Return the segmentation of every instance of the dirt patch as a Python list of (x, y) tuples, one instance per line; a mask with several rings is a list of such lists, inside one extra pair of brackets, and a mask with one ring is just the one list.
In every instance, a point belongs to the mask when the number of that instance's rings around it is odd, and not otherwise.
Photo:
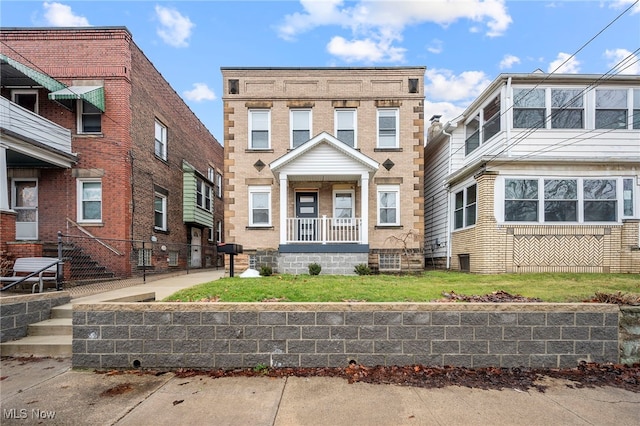
[(102, 397), (111, 397), (123, 394), (129, 392), (133, 390), (133, 385), (129, 382), (125, 383), (119, 384), (100, 393), (101, 398)]
[(447, 292), (443, 292), (443, 298), (435, 301), (438, 302), (463, 302), (486, 303), (529, 303), (544, 302), (540, 299), (536, 298), (530, 298), (519, 295), (513, 295), (501, 290), (485, 295), (461, 295), (457, 294), (453, 291)]

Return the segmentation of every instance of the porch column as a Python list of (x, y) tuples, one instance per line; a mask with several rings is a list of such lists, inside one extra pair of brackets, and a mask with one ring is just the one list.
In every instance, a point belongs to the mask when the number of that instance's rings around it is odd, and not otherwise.
[(280, 189), (280, 195), (279, 199), (280, 207), (279, 211), (280, 213), (280, 244), (286, 244), (287, 234), (287, 217), (288, 195), (287, 175), (284, 173), (280, 173), (279, 177)]
[(368, 244), (369, 222), (368, 218), (369, 212), (369, 207), (368, 203), (369, 195), (369, 177), (368, 173), (362, 173), (361, 178), (361, 218), (362, 222), (361, 229), (361, 244)]
[(4, 211), (9, 210), (8, 195), (9, 187), (7, 179), (7, 174), (6, 151), (6, 146), (0, 143), (0, 188), (5, 188), (4, 190), (0, 190), (0, 211)]

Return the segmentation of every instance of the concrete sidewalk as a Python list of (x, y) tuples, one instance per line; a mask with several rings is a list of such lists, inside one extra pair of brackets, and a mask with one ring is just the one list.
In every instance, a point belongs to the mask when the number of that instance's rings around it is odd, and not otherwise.
[(2, 425), (174, 425), (178, 424), (255, 425), (543, 425), (640, 425), (640, 394), (613, 388), (571, 389), (567, 382), (547, 380), (543, 383), (549, 386), (545, 393), (508, 389), (500, 391), (451, 387), (432, 389), (358, 383), (352, 384), (341, 378), (274, 378), (262, 377), (213, 379), (205, 376), (180, 378), (171, 373), (153, 375), (130, 372), (99, 374), (93, 371), (71, 370), (70, 359), (44, 359), (25, 361), (18, 359), (3, 359), (0, 373)]

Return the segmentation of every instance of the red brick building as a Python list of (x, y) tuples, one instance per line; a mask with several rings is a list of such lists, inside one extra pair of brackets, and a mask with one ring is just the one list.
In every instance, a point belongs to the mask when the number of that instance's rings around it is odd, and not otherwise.
[(89, 28), (0, 28), (1, 99), (0, 120), (0, 250), (5, 261), (16, 257), (41, 255), (49, 243), (57, 241), (57, 233), (87, 237), (91, 244), (79, 238), (73, 242), (117, 275), (127, 276), (141, 267), (162, 270), (183, 267), (204, 267), (217, 265), (216, 241), (223, 231), (222, 189), (223, 148), (194, 114), (133, 41), (132, 36), (125, 27), (93, 27)]

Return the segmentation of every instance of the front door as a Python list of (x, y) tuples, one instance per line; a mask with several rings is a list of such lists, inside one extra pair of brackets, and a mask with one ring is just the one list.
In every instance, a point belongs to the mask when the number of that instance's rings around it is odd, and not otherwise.
[(201, 229), (193, 227), (191, 229), (191, 267), (196, 268), (200, 268), (202, 260), (201, 249)]
[(318, 229), (318, 194), (315, 192), (296, 192), (296, 218), (298, 223), (297, 230), (297, 240), (312, 242), (317, 241)]
[(11, 208), (17, 213), (16, 220), (16, 240), (38, 240), (38, 183), (36, 179), (14, 179), (12, 182), (12, 202)]

